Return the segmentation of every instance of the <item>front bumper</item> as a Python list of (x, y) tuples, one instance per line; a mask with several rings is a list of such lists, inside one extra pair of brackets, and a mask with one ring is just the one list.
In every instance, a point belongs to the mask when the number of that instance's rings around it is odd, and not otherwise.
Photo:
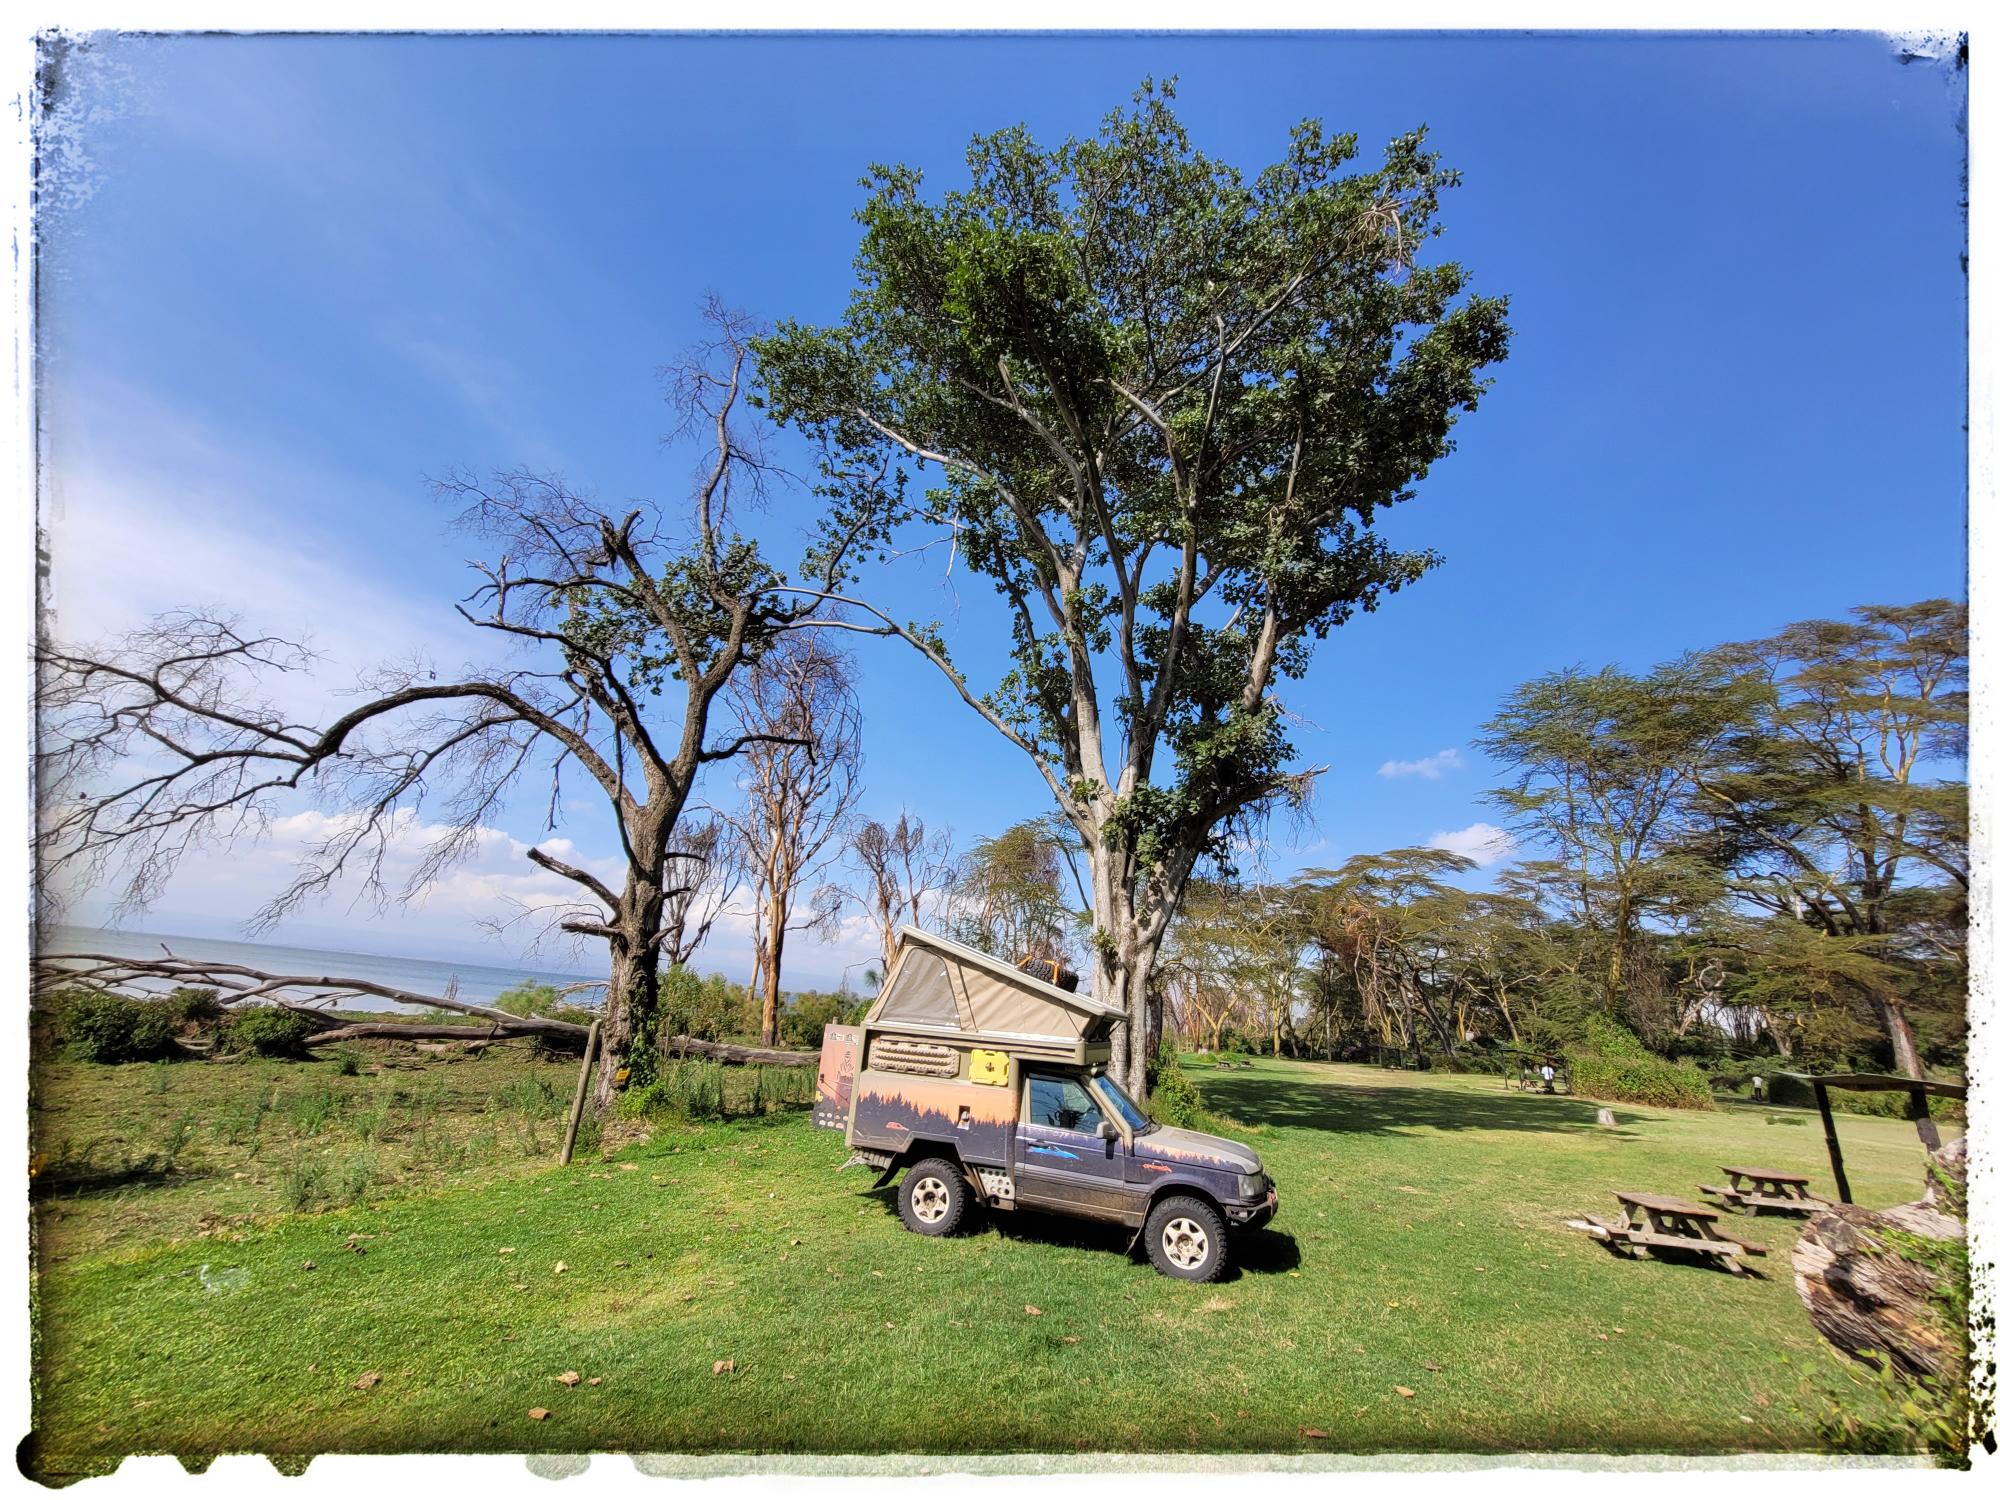
[(1278, 1192), (1273, 1181), (1262, 1200), (1248, 1204), (1225, 1206), (1225, 1213), (1233, 1227), (1252, 1229), (1268, 1224), (1276, 1215), (1278, 1204)]

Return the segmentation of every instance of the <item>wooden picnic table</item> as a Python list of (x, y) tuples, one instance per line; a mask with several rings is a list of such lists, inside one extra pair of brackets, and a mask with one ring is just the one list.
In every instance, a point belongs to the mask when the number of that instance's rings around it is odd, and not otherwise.
[(1614, 1251), (1648, 1259), (1653, 1248), (1690, 1251), (1717, 1259), (1733, 1274), (1748, 1275), (1739, 1258), (1748, 1255), (1766, 1255), (1766, 1249), (1722, 1234), (1715, 1229), (1721, 1210), (1676, 1198), (1639, 1192), (1618, 1191), (1614, 1195), (1622, 1206), (1618, 1223), (1605, 1223), (1588, 1216), (1570, 1223), (1606, 1241)]
[(1730, 1179), (1730, 1186), (1725, 1188), (1702, 1184), (1701, 1189), (1755, 1215), (1763, 1209), (1796, 1213), (1816, 1213), (1829, 1206), (1809, 1191), (1809, 1178), (1803, 1175), (1766, 1168), (1724, 1165), (1720, 1168)]

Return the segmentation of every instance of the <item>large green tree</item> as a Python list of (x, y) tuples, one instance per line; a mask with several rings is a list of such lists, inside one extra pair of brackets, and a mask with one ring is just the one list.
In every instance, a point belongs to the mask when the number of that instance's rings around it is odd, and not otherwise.
[[(1901, 1073), (1924, 1076), (1902, 994), (1929, 969), (1962, 970), (1970, 871), (1966, 785), (1961, 774), (1967, 735), (1968, 613), (1962, 602), (1934, 599), (1903, 606), (1864, 606), (1845, 619), (1800, 621), (1767, 639), (1719, 648), (1707, 658), (1747, 708), (1742, 729), (1696, 770), (1700, 811), (1713, 819), (1717, 855), (1739, 875), (1739, 892), (1776, 915), (1796, 919), (1875, 962), (1850, 959), (1844, 972), (1867, 993)], [(1841, 946), (1792, 944), (1815, 953)]]
[(1696, 659), (1664, 664), (1642, 677), (1611, 667), (1593, 673), (1570, 667), (1530, 681), (1509, 694), (1477, 743), (1515, 778), (1489, 795), (1509, 812), (1514, 828), (1557, 854), (1575, 880), (1579, 912), (1584, 924), (1605, 934), (1600, 997), (1606, 1011), (1620, 1013), (1635, 936), (1647, 915), (1700, 905), (1719, 893), (1712, 866), (1684, 851), (1681, 841), (1700, 769), (1745, 718), (1750, 691)]
[(911, 166), (876, 167), (866, 180), (856, 285), (843, 319), (828, 327), (786, 323), (757, 347), (771, 411), (818, 441), (827, 523), (839, 537), (861, 520), (885, 549), (940, 540), (995, 589), (1012, 622), (1013, 671), (983, 692), (952, 662), (934, 628), (901, 622), (861, 600), (853, 624), (907, 640), (944, 672), (961, 697), (1037, 766), (1091, 861), (1096, 996), (1126, 1012), (1114, 1066), (1128, 1088), (1143, 1091), (1148, 983), (1168, 924), (1198, 861), (1226, 854), (1229, 833), (1280, 798), (1303, 796), (1313, 772), (1295, 767), (1278, 685), (1302, 674), (1325, 633), (1434, 566), (1434, 553), (1394, 549), (1372, 529), (1450, 449), (1457, 415), (1474, 407), (1509, 339), (1504, 300), (1470, 294), (1464, 268), (1419, 253), (1441, 232), (1440, 195), (1457, 181), (1417, 132), (1391, 140), (1375, 170), (1356, 168), (1357, 139), (1302, 122), (1279, 159), (1253, 179), (1196, 149), (1172, 108), (1172, 87), (1147, 85), (1094, 136), (1045, 148), (1019, 126), (972, 140), (965, 188), (932, 195)]

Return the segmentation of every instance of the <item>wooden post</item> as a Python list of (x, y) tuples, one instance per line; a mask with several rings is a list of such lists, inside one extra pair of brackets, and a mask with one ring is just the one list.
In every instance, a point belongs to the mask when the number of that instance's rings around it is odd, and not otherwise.
[(1822, 1121), (1827, 1147), (1840, 1201), (1844, 1204), (1853, 1204), (1832, 1115), (1828, 1093), (1824, 1084), (1815, 1080), (1812, 1085)]
[(1918, 1134), (1928, 1154), (1935, 1154), (1940, 1148), (1941, 1140), (1934, 1120), (1928, 1108), (1928, 1091), (1920, 1086), (1909, 1090), (1912, 1108)]
[(561, 1152), (559, 1165), (566, 1166), (570, 1163), (582, 1113), (586, 1102), (589, 1081), (598, 1041), (600, 1021), (593, 1018), (587, 1036), (575, 1095)]

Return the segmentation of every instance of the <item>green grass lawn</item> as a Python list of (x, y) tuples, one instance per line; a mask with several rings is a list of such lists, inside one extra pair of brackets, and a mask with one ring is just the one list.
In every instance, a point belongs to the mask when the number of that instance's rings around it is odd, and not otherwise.
[[(280, 1188), (310, 1136), (271, 1143), (266, 1178), (174, 1173), (45, 1195), (37, 1204), (37, 1464), (54, 1478), (129, 1452), (553, 1450), (856, 1452), (1157, 1451), (1772, 1451), (1816, 1448), (1817, 1389), (1846, 1390), (1851, 1377), (1810, 1326), (1790, 1283), (1791, 1219), (1740, 1221), (1771, 1252), (1755, 1280), (1687, 1264), (1621, 1261), (1561, 1221), (1611, 1211), (1617, 1186), (1689, 1195), (1728, 1161), (1828, 1174), (1816, 1117), (1762, 1106), (1698, 1113), (1617, 1107), (1618, 1127), (1599, 1127), (1592, 1102), (1505, 1092), (1498, 1081), (1262, 1060), (1246, 1070), (1196, 1072), (1213, 1105), (1246, 1124), (1280, 1185), (1282, 1211), (1222, 1283), (1197, 1287), (1156, 1276), (1111, 1230), (1022, 1214), (948, 1241), (910, 1236), (862, 1169), (838, 1173), (843, 1145), (795, 1111), (708, 1127), (661, 1127), (647, 1140), (559, 1171), (545, 1120), (539, 1158), (504, 1124), (459, 1168), (394, 1171), (351, 1206), (283, 1213)], [(1918, 1195), (1922, 1153), (1906, 1122), (1852, 1118), (1840, 1123), (1856, 1200), (1885, 1205)], [(140, 1069), (45, 1068), (35, 1116), (41, 1150), (66, 1098), (116, 1088), (134, 1119), (169, 1110)], [(467, 1090), (498, 1059), (441, 1070)], [(440, 1106), (434, 1129), (461, 1142), (472, 1128)], [(214, 1200), (251, 1207), (216, 1224)], [(380, 1078), (324, 1083), (379, 1090)]]

